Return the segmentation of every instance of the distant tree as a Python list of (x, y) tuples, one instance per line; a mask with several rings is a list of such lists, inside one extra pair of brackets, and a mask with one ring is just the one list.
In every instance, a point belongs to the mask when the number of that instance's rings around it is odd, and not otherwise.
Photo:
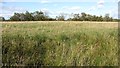
[(73, 21), (81, 21), (81, 19), (80, 14), (74, 14), (73, 17)]
[(120, 22), (120, 19), (115, 20), (118, 22)]
[(33, 21), (34, 20), (34, 16), (33, 18), (32, 13), (30, 13), (27, 11), (26, 10), (25, 16), (25, 20), (28, 21)]
[[(14, 15), (10, 17), (10, 20), (13, 21), (41, 21), (50, 20), (52, 19), (48, 16), (47, 15), (47, 14), (41, 11), (37, 11), (32, 13), (29, 13), (27, 10), (25, 13), (14, 13)], [(49, 18), (50, 18), (50, 19), (49, 20)]]
[(20, 21), (20, 14), (18, 13), (14, 13), (14, 15), (10, 17), (10, 20), (13, 21)]
[(113, 21), (113, 18), (111, 17), (110, 16), (109, 21)]
[[(57, 15), (55, 19), (48, 16), (47, 12), (37, 11), (36, 11), (32, 13), (31, 13), (27, 11), (24, 13), (14, 13), (14, 15), (10, 17), (11, 18), (8, 20), (14, 21), (57, 21), (55, 20), (60, 21), (64, 21), (67, 19), (65, 19), (67, 15), (68, 14), (62, 13), (60, 13), (58, 17)], [(104, 17), (100, 16), (93, 15), (87, 14), (83, 12), (84, 13), (78, 14), (80, 13), (76, 14), (73, 14), (73, 12), (67, 20), (71, 21), (120, 21), (120, 20), (116, 19), (113, 19), (112, 16), (111, 18), (109, 14), (105, 14), (105, 16)], [(5, 20), (2, 16), (0, 19), (3, 20)]]
[(81, 19), (82, 21), (86, 21), (86, 13), (82, 12), (84, 13), (81, 13)]
[(97, 19), (96, 15), (93, 15), (92, 21), (96, 21)]
[(20, 18), (19, 16), (20, 21), (26, 21), (26, 15), (22, 13), (20, 13)]
[(59, 16), (56, 16), (56, 20), (60, 21), (64, 21), (65, 19), (65, 15), (61, 13)]
[(103, 21), (103, 17), (101, 15), (99, 18), (99, 21)]
[(113, 19), (114, 22), (120, 22), (120, 19)]
[(92, 21), (92, 15), (88, 14), (86, 16), (86, 20), (88, 21)]
[(104, 21), (109, 21), (110, 19), (109, 18), (109, 14), (105, 14), (104, 19)]
[(67, 21), (72, 21), (72, 18), (68, 18)]
[(45, 19), (44, 13), (42, 11), (38, 12), (40, 11), (37, 11), (33, 13), (34, 20), (37, 21), (44, 21)]
[(4, 17), (0, 17), (0, 21), (5, 21), (5, 18)]
[(51, 21), (55, 21), (57, 20), (53, 18), (49, 18), (46, 20)]
[(45, 11), (44, 14), (45, 20), (49, 21), (50, 20), (56, 20), (54, 19), (49, 17), (48, 13), (50, 12)]
[(73, 21), (74, 15), (72, 12), (69, 16), (70, 17), (66, 20), (70, 21)]
[(107, 15), (106, 13), (105, 17), (93, 15), (88, 14), (84, 13), (81, 13), (81, 15), (79, 14), (72, 14), (73, 16), (73, 18), (69, 18), (66, 20), (73, 21), (113, 21), (112, 17), (109, 17), (108, 13)]

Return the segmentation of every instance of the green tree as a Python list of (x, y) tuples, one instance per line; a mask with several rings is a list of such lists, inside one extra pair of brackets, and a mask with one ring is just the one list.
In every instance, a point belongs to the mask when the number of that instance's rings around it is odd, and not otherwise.
[(84, 13), (81, 13), (81, 20), (84, 21), (86, 20), (86, 13), (82, 12)]
[(103, 21), (103, 17), (101, 15), (99, 18), (99, 21)]
[(10, 20), (13, 21), (20, 21), (20, 14), (18, 13), (14, 13), (14, 15), (10, 17)]
[(105, 21), (109, 21), (110, 20), (108, 12), (106, 15), (105, 13), (104, 20)]
[(56, 16), (56, 20), (60, 21), (64, 21), (65, 19), (65, 15), (61, 13), (59, 16)]
[(34, 20), (34, 16), (33, 18), (32, 13), (30, 13), (27, 11), (26, 10), (25, 16), (25, 20), (28, 21), (33, 21)]
[(33, 13), (34, 20), (37, 21), (44, 21), (45, 19), (44, 13), (42, 11), (38, 12), (40, 11), (37, 11)]
[(93, 16), (89, 14), (86, 15), (86, 20), (88, 21), (92, 21)]
[(73, 17), (73, 21), (81, 21), (81, 19), (80, 14), (74, 14)]
[(25, 14), (21, 13), (20, 14), (20, 18), (19, 16), (20, 21), (26, 21), (26, 17)]
[(5, 21), (5, 18), (4, 17), (0, 17), (0, 21)]

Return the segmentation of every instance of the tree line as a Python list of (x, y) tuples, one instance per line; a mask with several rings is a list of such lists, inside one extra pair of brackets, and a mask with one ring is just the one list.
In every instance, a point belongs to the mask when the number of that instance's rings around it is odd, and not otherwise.
[[(106, 22), (111, 21), (111, 22), (114, 21), (120, 21), (119, 19), (113, 19), (112, 16), (111, 18), (109, 14), (105, 14), (105, 16), (99, 16), (87, 14), (83, 12), (84, 13), (78, 14), (80, 13), (76, 14), (72, 14), (72, 17), (70, 17), (67, 19), (65, 19), (66, 15), (64, 14), (59, 14), (61, 15), (54, 17), (56, 18), (52, 18), (44, 12), (40, 11), (31, 12), (31, 13), (27, 11), (24, 13), (14, 13), (14, 15), (9, 18), (8, 21), (102, 21), (100, 22), (104, 21), (108, 21)], [(6, 21), (4, 17), (0, 17), (1, 22), (2, 21)]]

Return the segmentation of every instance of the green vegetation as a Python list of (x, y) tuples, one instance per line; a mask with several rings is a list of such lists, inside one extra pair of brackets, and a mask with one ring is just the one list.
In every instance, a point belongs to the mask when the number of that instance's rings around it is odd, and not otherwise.
[[(98, 16), (84, 13), (84, 12), (80, 14), (81, 13), (76, 14), (72, 14), (74, 13), (70, 14), (61, 13), (57, 16), (55, 17), (57, 18), (51, 18), (48, 13), (40, 11), (31, 12), (31, 13), (27, 11), (24, 13), (14, 13), (14, 15), (9, 18), (8, 21), (66, 21), (64, 20), (69, 21), (98, 21), (103, 22), (101, 21), (109, 22), (107, 21), (112, 22), (116, 22), (120, 21), (119, 19), (113, 19), (112, 16), (111, 18), (109, 14), (105, 14), (104, 16)], [(1, 21), (5, 21), (4, 17), (1, 17)], [(69, 15), (69, 19), (68, 17)]]
[(3, 26), (2, 41), (2, 54), (3, 52), (2, 59), (3, 65), (11, 65), (15, 66), (24, 65), (31, 65), (55, 66), (114, 66), (118, 65), (117, 54), (118, 49), (117, 44), (118, 46), (117, 40), (118, 42), (118, 38), (117, 24), (115, 23), (80, 23), (58, 22), (60, 23), (54, 22), (43, 22), (39, 23), (13, 23), (3, 23), (2, 28)]
[(0, 21), (5, 21), (5, 18), (0, 16)]

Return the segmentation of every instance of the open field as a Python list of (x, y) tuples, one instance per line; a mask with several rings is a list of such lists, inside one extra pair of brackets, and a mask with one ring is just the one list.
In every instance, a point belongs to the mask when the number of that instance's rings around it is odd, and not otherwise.
[(54, 66), (114, 66), (118, 65), (118, 23), (116, 22), (91, 22), (93, 23), (87, 22), (74, 22), (76, 21), (68, 22), (64, 21), (60, 22), (55, 21), (47, 22), (48, 21), (41, 22), (37, 22), (39, 21), (35, 22), (10, 22), (2, 22), (2, 51), (3, 53), (2, 58), (3, 65), (35, 65)]

